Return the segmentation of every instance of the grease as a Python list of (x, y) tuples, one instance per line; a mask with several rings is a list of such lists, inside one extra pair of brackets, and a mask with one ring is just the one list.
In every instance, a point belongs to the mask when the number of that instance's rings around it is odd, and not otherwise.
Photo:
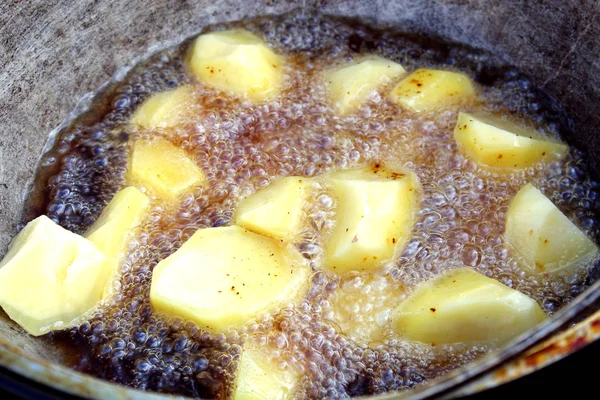
[[(458, 112), (453, 108), (417, 115), (386, 102), (383, 89), (347, 119), (337, 117), (328, 103), (318, 74), (326, 67), (349, 59), (360, 53), (378, 54), (399, 62), (409, 70), (429, 66), (454, 69), (470, 74), (478, 83), (482, 101), (469, 107), (527, 119), (549, 137), (568, 132), (563, 110), (525, 76), (486, 53), (413, 35), (372, 29), (355, 22), (298, 12), (287, 15), (245, 21), (211, 29), (237, 26), (256, 32), (290, 60), (285, 71), (285, 88), (281, 98), (255, 106), (195, 83), (184, 69), (184, 58), (189, 42), (156, 55), (133, 70), (96, 109), (94, 118), (83, 118), (60, 136), (55, 147), (42, 158), (35, 195), (39, 208), (30, 207), (30, 215), (44, 213), (67, 229), (83, 233), (122, 184), (126, 166), (128, 141), (159, 134), (185, 149), (205, 171), (208, 183), (171, 206), (154, 199), (152, 209), (127, 251), (113, 302), (74, 330), (51, 334), (46, 339), (63, 348), (76, 349), (67, 360), (70, 366), (95, 376), (142, 389), (207, 398), (223, 398), (231, 395), (233, 374), (245, 340), (262, 344), (279, 369), (298, 368), (303, 376), (297, 395), (301, 398), (337, 398), (407, 389), (469, 362), (491, 350), (489, 345), (475, 343), (440, 346), (406, 342), (394, 336), (387, 326), (387, 313), (417, 284), (449, 268), (466, 265), (536, 299), (551, 315), (590, 284), (587, 270), (574, 277), (530, 277), (521, 272), (502, 241), (504, 218), (510, 199), (527, 181), (535, 184), (592, 238), (598, 238), (598, 183), (589, 177), (582, 154), (572, 149), (568, 159), (501, 177), (481, 170), (458, 153), (451, 134)], [(197, 229), (230, 224), (238, 200), (271, 182), (275, 177), (290, 175), (316, 176), (332, 169), (364, 165), (374, 161), (388, 161), (413, 169), (425, 190), (413, 236), (398, 259), (384, 263), (381, 272), (338, 277), (319, 270), (322, 238), (331, 230), (335, 220), (335, 202), (325, 187), (318, 187), (305, 213), (306, 228), (297, 246), (315, 269), (308, 297), (296, 305), (288, 303), (267, 311), (244, 326), (221, 333), (209, 333), (188, 322), (153, 313), (148, 298), (152, 269), (162, 259), (177, 250)], [(195, 94), (186, 121), (177, 128), (152, 131), (139, 130), (126, 123), (133, 110), (153, 92), (191, 83)]]

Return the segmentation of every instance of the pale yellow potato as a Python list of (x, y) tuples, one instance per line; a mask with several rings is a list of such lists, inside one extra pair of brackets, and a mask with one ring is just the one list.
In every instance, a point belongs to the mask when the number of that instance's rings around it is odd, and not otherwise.
[(238, 226), (200, 229), (176, 252), (162, 261), (154, 268), (150, 296), (152, 306), (155, 310), (193, 321), (204, 329), (221, 330), (250, 321), (259, 313), (271, 306), (284, 301), (293, 301), (304, 294), (306, 289), (310, 270), (302, 257), (294, 247), (284, 245), (277, 240), (256, 234)]
[(355, 110), (376, 90), (380, 87), (391, 82), (405, 73), (405, 69), (399, 64), (383, 58), (374, 56), (370, 56), (326, 71), (324, 75), (324, 80), (330, 100), (340, 115), (345, 115)]
[(420, 196), (420, 185), (418, 179), (414, 173), (402, 169), (392, 170), (378, 164), (374, 166), (359, 169), (334, 172), (326, 177), (326, 181), (330, 185), (337, 200), (336, 223), (332, 233), (325, 245), (324, 267), (340, 275), (350, 271), (364, 271), (378, 268), (381, 262), (392, 258), (396, 251), (400, 251), (408, 240), (413, 227)]
[(299, 377), (298, 372), (290, 368), (286, 370), (280, 370), (274, 362), (269, 359), (265, 349), (262, 349), (255, 345), (251, 345), (245, 344), (238, 365), (236, 373), (236, 379), (233, 397), (234, 400), (284, 400), (293, 398), (294, 391)]
[(296, 238), (302, 225), (302, 210), (312, 181), (308, 178), (293, 176), (278, 179), (246, 198), (240, 201), (235, 218), (235, 223), (257, 233), (272, 237), (290, 241)]
[[(126, 250), (124, 248), (136, 226), (138, 226), (144, 215), (150, 201), (147, 196), (134, 187), (129, 187), (120, 190), (106, 206), (99, 217), (86, 232), (84, 236), (94, 244), (107, 258), (107, 263), (113, 265), (110, 274), (114, 278), (121, 257)], [(104, 295), (105, 298), (109, 297), (112, 293), (111, 279), (109, 279)]]
[(505, 240), (520, 257), (522, 266), (528, 271), (534, 273), (553, 273), (569, 269), (574, 270), (598, 255), (598, 247), (545, 196), (537, 188), (529, 184), (520, 189), (513, 199), (506, 214), (506, 222), (504, 236)]
[(419, 69), (406, 77), (393, 88), (389, 95), (390, 99), (396, 103), (413, 110), (419, 112), (430, 110), (449, 104), (453, 104), (473, 99), (476, 94), (474, 86), (469, 77), (463, 74), (449, 71), (429, 69)]
[(189, 59), (189, 66), (191, 70), (198, 79), (208, 85), (228, 93), (238, 96), (245, 97), (258, 102), (274, 97), (280, 92), (283, 79), (283, 73), (282, 69), (283, 61), (262, 39), (247, 31), (236, 29), (226, 31), (206, 33), (200, 36), (194, 42)]
[(505, 120), (479, 114), (469, 114), (460, 112), (454, 131), (454, 138), (460, 151), (467, 157), (471, 159), (481, 166), (497, 170), (511, 171), (530, 167), (539, 162), (562, 159), (568, 152), (568, 146), (559, 142), (548, 140), (534, 130), (521, 127)]
[(147, 196), (134, 187), (126, 187), (117, 193), (104, 209), (99, 217), (86, 232), (84, 236), (93, 243), (107, 256), (113, 258), (119, 258), (123, 250), (124, 245), (129, 235), (135, 227), (139, 224), (150, 201)]
[(419, 284), (411, 295), (406, 299), (392, 312), (391, 319), (394, 330), (406, 339), (434, 344), (443, 344), (474, 341), (503, 344), (548, 318), (535, 300), (494, 280), (467, 268), (460, 268), (445, 273), (432, 280)]
[(6, 255), (0, 263), (0, 304), (8, 316), (32, 335), (39, 336), (54, 330), (66, 329), (77, 324), (81, 317), (101, 302), (104, 289), (111, 272), (111, 267), (103, 253), (88, 240), (61, 227), (45, 216), (41, 216), (27, 224), (25, 228), (13, 239)]
[(179, 124), (192, 101), (192, 90), (187, 86), (181, 86), (181, 87), (163, 92), (160, 92), (152, 95), (142, 103), (132, 116), (131, 122), (147, 128), (162, 128), (173, 127)]
[(130, 184), (143, 186), (151, 190), (157, 196), (169, 201), (173, 201), (190, 187), (202, 184), (206, 180), (203, 172), (183, 150), (175, 146), (165, 139), (161, 138), (156, 138), (151, 140), (137, 140), (133, 144), (130, 156), (127, 179)]

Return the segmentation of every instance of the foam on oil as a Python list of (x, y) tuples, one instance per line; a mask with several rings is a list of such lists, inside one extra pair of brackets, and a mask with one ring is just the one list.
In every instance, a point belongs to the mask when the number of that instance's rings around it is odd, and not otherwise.
[[(115, 91), (111, 102), (96, 123), (81, 123), (62, 135), (54, 149), (44, 157), (39, 174), (45, 181), (45, 214), (71, 231), (83, 232), (123, 183), (128, 143), (139, 138), (161, 135), (185, 150), (205, 172), (208, 182), (173, 206), (156, 201), (138, 233), (131, 239), (112, 303), (74, 330), (50, 335), (48, 340), (77, 349), (70, 364), (78, 369), (102, 378), (139, 388), (191, 396), (224, 398), (231, 394), (232, 378), (244, 342), (250, 340), (263, 344), (273, 363), (283, 370), (297, 367), (302, 375), (298, 398), (339, 398), (409, 388), (466, 363), (491, 350), (486, 344), (431, 345), (408, 342), (394, 336), (387, 323), (389, 311), (418, 284), (450, 268), (466, 265), (536, 299), (550, 315), (583, 290), (591, 281), (585, 268), (575, 278), (524, 275), (505, 246), (502, 236), (507, 206), (520, 187), (531, 181), (592, 238), (598, 239), (598, 183), (588, 176), (582, 155), (573, 149), (566, 160), (500, 176), (482, 170), (458, 153), (452, 137), (458, 109), (453, 108), (417, 115), (387, 102), (384, 87), (353, 115), (341, 119), (327, 102), (319, 73), (360, 53), (378, 54), (400, 63), (409, 70), (424, 66), (455, 69), (470, 74), (480, 85), (481, 101), (466, 107), (524, 118), (552, 137), (565, 128), (563, 110), (521, 74), (489, 55), (461, 45), (450, 45), (415, 36), (382, 31), (328, 17), (298, 12), (284, 16), (257, 19), (231, 24), (257, 33), (289, 60), (282, 97), (256, 106), (198, 84), (187, 74), (183, 60), (188, 43), (162, 52), (135, 69)], [(285, 304), (267, 311), (241, 328), (221, 333), (209, 333), (188, 322), (153, 313), (148, 300), (153, 267), (176, 250), (198, 229), (230, 224), (239, 199), (269, 184), (275, 177), (293, 175), (316, 176), (330, 170), (364, 165), (378, 160), (413, 169), (423, 185), (423, 199), (411, 240), (398, 258), (385, 263), (380, 271), (339, 277), (319, 269), (323, 239), (335, 224), (335, 201), (326, 188), (316, 183), (311, 202), (305, 208), (306, 227), (297, 245), (314, 269), (308, 296), (298, 304)], [(126, 123), (133, 110), (151, 93), (189, 83), (196, 92), (186, 120), (178, 128), (149, 131), (132, 127)]]

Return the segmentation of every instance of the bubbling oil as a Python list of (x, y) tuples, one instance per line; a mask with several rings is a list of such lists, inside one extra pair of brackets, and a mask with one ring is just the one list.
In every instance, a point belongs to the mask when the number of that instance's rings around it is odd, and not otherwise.
[[(61, 135), (52, 150), (43, 156), (38, 176), (38, 195), (44, 197), (42, 212), (69, 230), (83, 233), (123, 183), (129, 141), (159, 135), (184, 149), (205, 172), (208, 183), (185, 196), (175, 205), (153, 200), (151, 211), (129, 244), (112, 302), (72, 331), (49, 334), (47, 340), (60, 347), (74, 349), (67, 359), (72, 367), (104, 379), (142, 389), (205, 398), (226, 398), (232, 394), (232, 380), (244, 341), (261, 343), (275, 366), (283, 370), (297, 367), (301, 374), (297, 398), (341, 398), (410, 388), (469, 362), (493, 349), (491, 345), (476, 343), (435, 346), (404, 341), (394, 336), (387, 323), (389, 311), (419, 283), (451, 268), (466, 265), (534, 298), (551, 315), (589, 285), (590, 275), (584, 268), (577, 277), (524, 275), (505, 246), (502, 235), (508, 203), (522, 185), (532, 181), (591, 238), (598, 239), (599, 184), (589, 177), (582, 154), (572, 149), (567, 159), (502, 176), (484, 171), (458, 153), (452, 134), (458, 113), (454, 107), (418, 115), (389, 103), (384, 97), (387, 87), (372, 96), (353, 116), (338, 117), (328, 102), (318, 74), (325, 68), (348, 60), (360, 53), (377, 54), (403, 64), (409, 71), (418, 67), (450, 68), (469, 74), (479, 85), (481, 102), (470, 107), (526, 119), (550, 137), (567, 132), (568, 124), (562, 108), (535, 86), (529, 78), (486, 53), (463, 46), (385, 30), (375, 30), (357, 23), (304, 12), (238, 22), (213, 28), (239, 27), (255, 32), (291, 61), (285, 69), (284, 90), (279, 98), (257, 105), (228, 96), (195, 82), (185, 70), (184, 60), (189, 41), (159, 53), (134, 69), (112, 92), (95, 120), (83, 119)], [(316, 176), (333, 169), (361, 166), (375, 161), (395, 163), (414, 170), (423, 184), (423, 196), (414, 231), (402, 254), (374, 273), (358, 273), (341, 278), (320, 269), (323, 239), (334, 226), (336, 202), (327, 189), (316, 184), (310, 204), (304, 209), (305, 227), (297, 246), (314, 268), (308, 295), (299, 304), (283, 304), (266, 311), (242, 327), (219, 333), (205, 331), (190, 322), (152, 312), (148, 298), (153, 267), (180, 247), (196, 230), (230, 224), (239, 199), (269, 184), (276, 177), (293, 175)], [(131, 114), (150, 94), (184, 84), (191, 84), (195, 95), (186, 120), (179, 127), (149, 131), (127, 125)]]

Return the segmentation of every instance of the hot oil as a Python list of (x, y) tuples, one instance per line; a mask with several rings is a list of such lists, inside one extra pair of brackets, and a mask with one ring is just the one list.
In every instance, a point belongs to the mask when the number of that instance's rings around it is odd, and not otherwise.
[[(77, 349), (72, 367), (99, 377), (138, 388), (201, 397), (229, 397), (236, 366), (244, 341), (261, 343), (280, 369), (298, 368), (302, 375), (298, 398), (335, 398), (409, 388), (471, 361), (493, 349), (487, 344), (434, 345), (405, 342), (389, 331), (388, 314), (415, 285), (447, 269), (466, 265), (532, 297), (551, 315), (584, 289), (590, 280), (585, 269), (576, 277), (531, 277), (522, 272), (504, 244), (502, 234), (507, 206), (520, 187), (531, 181), (592, 238), (598, 238), (598, 184), (588, 177), (582, 154), (572, 149), (569, 159), (502, 176), (484, 171), (458, 153), (451, 134), (457, 117), (457, 107), (417, 115), (387, 102), (384, 87), (354, 114), (346, 118), (337, 117), (327, 101), (319, 75), (322, 69), (363, 53), (383, 55), (410, 70), (423, 66), (459, 69), (480, 82), (481, 103), (462, 105), (465, 110), (479, 109), (524, 118), (552, 137), (567, 130), (563, 110), (532, 84), (528, 78), (489, 55), (461, 45), (450, 45), (417, 36), (370, 29), (357, 23), (298, 12), (289, 15), (245, 21), (231, 25), (256, 32), (290, 60), (286, 69), (285, 88), (280, 98), (258, 105), (232, 98), (197, 83), (185, 72), (184, 57), (188, 43), (157, 55), (135, 69), (115, 91), (111, 104), (96, 122), (85, 121), (62, 135), (54, 149), (45, 156), (38, 176), (48, 183), (44, 193), (46, 214), (69, 230), (83, 232), (123, 183), (129, 143), (135, 139), (159, 135), (182, 147), (204, 170), (208, 183), (183, 197), (178, 205), (165, 204), (155, 199), (148, 217), (129, 245), (114, 301), (76, 329), (49, 335), (49, 340), (66, 349)], [(331, 170), (365, 165), (374, 162), (392, 163), (414, 170), (421, 182), (423, 195), (413, 236), (399, 256), (374, 273), (358, 273), (340, 278), (319, 269), (323, 242), (335, 221), (335, 201), (326, 187), (317, 185), (305, 213), (306, 227), (297, 245), (314, 269), (308, 296), (298, 304), (285, 304), (265, 312), (243, 327), (220, 333), (207, 332), (186, 321), (152, 313), (148, 299), (152, 270), (158, 262), (175, 251), (198, 229), (230, 224), (239, 199), (269, 184), (275, 177), (292, 175), (317, 176)], [(196, 100), (179, 128), (150, 131), (137, 129), (126, 123), (133, 110), (150, 94), (186, 83), (192, 83)]]

